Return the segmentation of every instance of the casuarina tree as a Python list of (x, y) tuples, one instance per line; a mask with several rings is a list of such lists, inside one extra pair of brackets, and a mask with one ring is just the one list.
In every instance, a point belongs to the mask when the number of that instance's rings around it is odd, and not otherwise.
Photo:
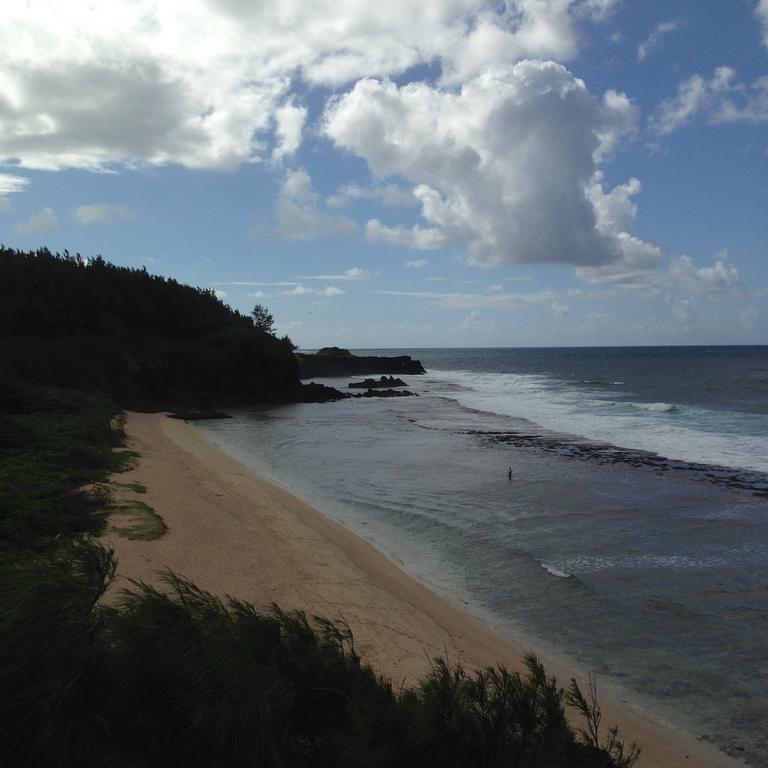
[(270, 334), (274, 334), (274, 318), (267, 308), (260, 304), (256, 304), (251, 314), (256, 328)]

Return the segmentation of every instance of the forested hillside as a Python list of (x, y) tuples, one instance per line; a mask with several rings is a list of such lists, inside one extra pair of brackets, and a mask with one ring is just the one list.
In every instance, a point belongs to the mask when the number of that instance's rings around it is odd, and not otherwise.
[(0, 247), (0, 376), (18, 378), (30, 384), (63, 387), (108, 394), (124, 406), (174, 404), (207, 406), (213, 403), (296, 399), (299, 385), (297, 367), (289, 338), (280, 339), (256, 327), (251, 319), (223, 304), (211, 290), (196, 288), (137, 269), (114, 266), (100, 257), (91, 260), (41, 249), (30, 253)]

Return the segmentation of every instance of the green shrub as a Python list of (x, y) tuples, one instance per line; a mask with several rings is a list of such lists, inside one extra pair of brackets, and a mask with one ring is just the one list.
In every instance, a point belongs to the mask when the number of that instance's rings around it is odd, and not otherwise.
[(627, 768), (635, 757), (618, 762), (615, 739), (612, 753), (599, 745), (577, 740), (563, 715), (564, 693), (534, 657), (528, 657), (525, 677), (498, 667), (470, 674), (439, 659), (417, 689), (397, 692), (358, 657), (348, 627), (275, 607), (263, 611), (237, 599), (219, 599), (168, 572), (162, 590), (137, 583), (109, 608), (99, 603), (117, 568), (112, 551), (81, 541), (45, 560), (15, 555), (0, 562), (0, 599), (5, 609), (0, 620), (0, 763), (17, 766), (244, 766), (333, 766), (378, 768), (420, 766), (560, 768)]
[(102, 744), (109, 739), (109, 724), (105, 717), (109, 693), (102, 683), (108, 672), (101, 667), (107, 660), (104, 632), (110, 613), (96, 605), (114, 574), (115, 561), (111, 551), (98, 547), (81, 545), (68, 548), (65, 557), (42, 558), (8, 554), (0, 558), (0, 684), (0, 764), (11, 766), (60, 766), (91, 765)]

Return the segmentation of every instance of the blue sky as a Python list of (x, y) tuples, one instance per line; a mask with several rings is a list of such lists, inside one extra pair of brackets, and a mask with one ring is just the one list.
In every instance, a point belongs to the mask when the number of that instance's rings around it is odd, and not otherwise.
[(465, 0), (392, 0), (383, 7), (364, 1), (149, 0), (69, 3), (67, 26), (55, 0), (9, 0), (0, 11), (0, 243), (24, 249), (43, 245), (139, 267), (220, 292), (223, 300), (246, 313), (258, 301), (272, 310), (280, 330), (302, 346), (480, 346), (767, 343), (768, 319), (768, 0), (508, 0), (505, 4)]

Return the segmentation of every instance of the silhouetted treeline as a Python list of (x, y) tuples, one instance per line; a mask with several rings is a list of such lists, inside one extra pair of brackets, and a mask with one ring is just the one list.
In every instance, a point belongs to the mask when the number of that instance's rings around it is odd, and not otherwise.
[(172, 279), (149, 274), (146, 270), (114, 266), (100, 257), (88, 260), (76, 255), (53, 253), (47, 249), (25, 252), (0, 247), (0, 375), (13, 375), (32, 384), (57, 386), (107, 393), (124, 405), (173, 402), (206, 405), (217, 401), (291, 399), (298, 386), (298, 373), (289, 338), (280, 339), (254, 327), (252, 319), (226, 306), (211, 290), (190, 287)]

